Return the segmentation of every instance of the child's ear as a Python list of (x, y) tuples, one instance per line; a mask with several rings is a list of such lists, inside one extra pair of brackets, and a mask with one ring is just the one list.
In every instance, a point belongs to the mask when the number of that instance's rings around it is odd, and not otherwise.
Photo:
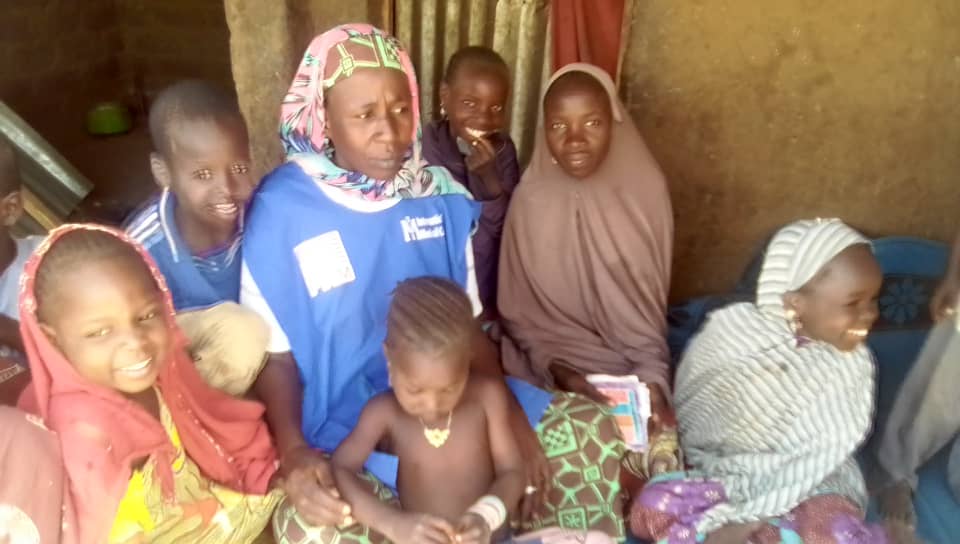
[(166, 161), (159, 153), (153, 152), (150, 155), (150, 163), (151, 169), (154, 179), (158, 186), (164, 189), (169, 189), (171, 184), (171, 175)]
[(12, 227), (21, 217), (23, 213), (23, 204), (20, 190), (16, 190), (3, 197), (0, 201), (0, 221), (4, 227)]

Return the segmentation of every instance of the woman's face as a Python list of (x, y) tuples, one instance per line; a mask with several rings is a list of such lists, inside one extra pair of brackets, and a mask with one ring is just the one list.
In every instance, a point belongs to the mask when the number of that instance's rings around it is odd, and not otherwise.
[(557, 80), (548, 92), (544, 102), (544, 126), (547, 145), (553, 158), (566, 173), (578, 179), (585, 179), (594, 173), (601, 166), (609, 151), (613, 120), (609, 98), (598, 81), (588, 75), (574, 72)]
[(326, 92), (326, 130), (334, 148), (334, 162), (343, 169), (360, 173), (377, 180), (392, 180), (399, 171), (412, 143), (414, 125), (412, 97), (406, 75), (399, 70), (387, 68), (360, 68), (349, 77), (339, 81)]

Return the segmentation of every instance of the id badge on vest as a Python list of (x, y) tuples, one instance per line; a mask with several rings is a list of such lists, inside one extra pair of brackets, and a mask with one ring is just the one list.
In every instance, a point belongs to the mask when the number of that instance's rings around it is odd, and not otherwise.
[(339, 232), (334, 230), (319, 235), (302, 242), (293, 249), (310, 297), (314, 299), (318, 294), (328, 292), (336, 288), (350, 283), (356, 280), (356, 275)]

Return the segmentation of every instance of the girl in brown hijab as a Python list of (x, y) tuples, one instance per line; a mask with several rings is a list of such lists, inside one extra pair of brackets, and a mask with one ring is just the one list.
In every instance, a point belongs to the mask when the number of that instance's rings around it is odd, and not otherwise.
[[(512, 374), (538, 385), (579, 393), (604, 403), (606, 398), (585, 379), (590, 374), (635, 375), (650, 388), (653, 408), (650, 461), (666, 449), (675, 464), (676, 433), (660, 431), (672, 421), (665, 312), (671, 271), (673, 224), (671, 203), (663, 175), (616, 94), (613, 82), (603, 70), (587, 64), (571, 64), (558, 71), (550, 80), (543, 103), (543, 130), (539, 133), (531, 162), (516, 191), (506, 221), (501, 258), (498, 304), (506, 334), (502, 344), (504, 367)], [(647, 463), (628, 463), (631, 472), (649, 476)]]

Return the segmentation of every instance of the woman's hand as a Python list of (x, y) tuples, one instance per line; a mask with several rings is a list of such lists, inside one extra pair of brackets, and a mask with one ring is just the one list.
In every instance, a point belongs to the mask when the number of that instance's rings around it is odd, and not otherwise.
[(398, 511), (394, 518), (389, 523), (389, 529), (386, 535), (391, 541), (397, 544), (454, 544), (456, 540), (456, 533), (452, 525), (442, 518), (425, 514), (411, 513), (406, 513)]
[(529, 423), (522, 409), (518, 408), (511, 411), (511, 426), (524, 462), (525, 481), (527, 482), (527, 491), (521, 500), (520, 521), (529, 521), (539, 511), (550, 484), (552, 475), (549, 463), (536, 433)]
[(559, 389), (584, 396), (596, 402), (606, 406), (611, 405), (611, 400), (602, 393), (592, 384), (587, 381), (585, 375), (576, 370), (566, 366), (558, 364), (554, 364), (550, 366), (550, 371), (554, 378), (554, 382)]
[(350, 506), (340, 499), (340, 494), (336, 486), (329, 460), (320, 452), (304, 445), (294, 448), (285, 453), (281, 461), (282, 480), (281, 484), (296, 508), (299, 515), (308, 523), (315, 526), (340, 526), (350, 521)]
[(681, 458), (679, 448), (679, 441), (676, 426), (676, 419), (672, 408), (660, 386), (652, 383), (647, 383), (651, 404), (651, 416), (648, 422), (648, 436), (649, 440), (646, 471), (649, 477), (653, 477), (663, 473), (681, 469)]
[(647, 382), (647, 386), (650, 394), (651, 412), (651, 416), (648, 425), (648, 436), (651, 436), (662, 431), (667, 428), (672, 428), (676, 427), (676, 418), (672, 408), (660, 386), (656, 384)]

